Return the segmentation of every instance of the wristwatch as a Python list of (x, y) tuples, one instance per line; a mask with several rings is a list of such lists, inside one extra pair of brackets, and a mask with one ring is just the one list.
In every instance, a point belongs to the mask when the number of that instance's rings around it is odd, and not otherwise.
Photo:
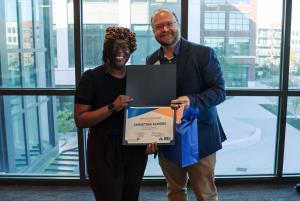
[(115, 114), (117, 112), (115, 108), (115, 105), (112, 103), (111, 102), (108, 106), (108, 108), (111, 113), (111, 114)]

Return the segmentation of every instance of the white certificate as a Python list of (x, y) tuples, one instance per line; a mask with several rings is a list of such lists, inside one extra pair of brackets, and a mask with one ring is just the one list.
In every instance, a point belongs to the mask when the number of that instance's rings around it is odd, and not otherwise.
[(126, 110), (125, 124), (123, 140), (123, 145), (132, 145), (137, 144), (135, 145), (146, 144), (155, 142), (158, 144), (174, 144), (174, 137), (175, 125), (174, 110), (170, 107), (128, 107)]

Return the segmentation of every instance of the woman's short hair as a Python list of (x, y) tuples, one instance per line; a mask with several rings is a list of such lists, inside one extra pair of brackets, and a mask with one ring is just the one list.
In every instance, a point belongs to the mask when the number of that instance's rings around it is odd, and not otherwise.
[(130, 47), (130, 52), (132, 53), (136, 50), (137, 46), (136, 41), (136, 35), (135, 33), (130, 31), (128, 28), (122, 27), (117, 27), (111, 26), (106, 29), (106, 31), (103, 48), (103, 54), (102, 59), (104, 63), (108, 63), (111, 58), (111, 57), (113, 54), (113, 42), (118, 39), (124, 40), (128, 41), (129, 49)]

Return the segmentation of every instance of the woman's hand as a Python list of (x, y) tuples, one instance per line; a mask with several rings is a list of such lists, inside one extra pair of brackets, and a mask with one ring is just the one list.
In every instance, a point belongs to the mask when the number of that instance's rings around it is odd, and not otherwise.
[(129, 97), (131, 96), (123, 95), (119, 95), (113, 102), (113, 104), (115, 108), (115, 109), (117, 112), (121, 111), (124, 107), (128, 106), (129, 103), (133, 101), (133, 98)]

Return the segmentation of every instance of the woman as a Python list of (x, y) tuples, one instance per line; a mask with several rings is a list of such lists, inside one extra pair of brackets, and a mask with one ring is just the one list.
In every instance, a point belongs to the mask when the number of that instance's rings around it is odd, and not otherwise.
[(76, 126), (79, 128), (89, 128), (90, 133), (88, 138), (87, 155), (88, 169), (90, 184), (97, 201), (137, 201), (140, 187), (147, 161), (146, 147), (142, 146), (122, 146), (122, 140), (124, 109), (133, 99), (129, 96), (125, 95), (126, 73), (126, 64), (130, 56), (136, 50), (136, 42), (135, 33), (131, 32), (128, 28), (118, 27), (109, 27), (106, 31), (103, 50), (103, 55), (102, 59), (104, 64), (91, 70), (86, 71), (82, 76), (79, 84), (76, 90), (74, 112)]

